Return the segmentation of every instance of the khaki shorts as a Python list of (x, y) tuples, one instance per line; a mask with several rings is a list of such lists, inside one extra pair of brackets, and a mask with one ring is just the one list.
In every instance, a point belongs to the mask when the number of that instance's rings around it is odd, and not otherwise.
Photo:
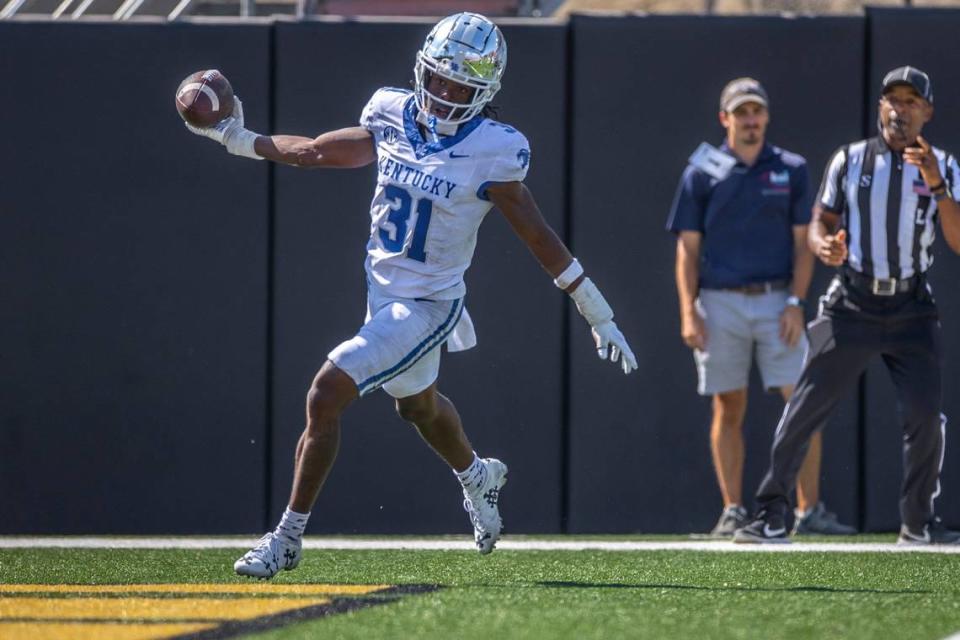
[(706, 349), (693, 351), (698, 373), (698, 392), (702, 395), (711, 395), (746, 388), (748, 384), (750, 367), (755, 353), (764, 388), (768, 390), (796, 383), (802, 368), (807, 342), (805, 333), (793, 348), (788, 347), (779, 336), (779, 322), (789, 294), (787, 290), (751, 295), (732, 291), (703, 289), (697, 301), (697, 308), (705, 322), (707, 333)]

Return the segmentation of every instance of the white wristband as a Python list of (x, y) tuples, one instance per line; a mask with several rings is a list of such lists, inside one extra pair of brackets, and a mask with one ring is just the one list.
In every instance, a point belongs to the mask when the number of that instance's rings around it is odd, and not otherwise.
[(614, 312), (598, 289), (589, 278), (585, 278), (580, 284), (570, 295), (576, 304), (578, 310), (591, 326), (595, 327), (614, 318)]
[(224, 137), (224, 145), (229, 153), (236, 155), (258, 160), (264, 160), (254, 150), (255, 141), (259, 135), (242, 127), (237, 127), (227, 132)]
[(585, 271), (575, 257), (568, 267), (554, 279), (554, 284), (559, 288), (564, 290), (576, 281)]

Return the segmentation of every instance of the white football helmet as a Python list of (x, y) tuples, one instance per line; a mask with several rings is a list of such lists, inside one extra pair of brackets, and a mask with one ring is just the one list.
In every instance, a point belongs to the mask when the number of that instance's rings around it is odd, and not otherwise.
[[(436, 24), (430, 32), (417, 56), (414, 72), (415, 78), (415, 98), (418, 109), (426, 116), (430, 116), (430, 104), (435, 103), (451, 108), (447, 116), (434, 116), (439, 123), (457, 125), (465, 122), (476, 116), (498, 91), (507, 60), (507, 47), (502, 33), (494, 23), (482, 15), (464, 12), (446, 17)], [(447, 79), (474, 88), (472, 100), (465, 104), (450, 102), (428, 92), (427, 88), (431, 74), (438, 74)]]

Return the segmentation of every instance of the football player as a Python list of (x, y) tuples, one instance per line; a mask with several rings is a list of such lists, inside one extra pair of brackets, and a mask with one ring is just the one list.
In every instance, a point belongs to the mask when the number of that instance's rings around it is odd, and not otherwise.
[(352, 168), (377, 163), (377, 181), (370, 211), (372, 222), (365, 265), (369, 284), (366, 322), (354, 337), (334, 348), (312, 382), (307, 399), (307, 423), (296, 450), (294, 479), (288, 506), (278, 526), (234, 564), (240, 575), (268, 578), (300, 563), (302, 535), (311, 509), (333, 463), (339, 444), (341, 414), (352, 401), (381, 387), (394, 398), (399, 416), (414, 424), (427, 443), (450, 465), (463, 486), (464, 504), (474, 528), (476, 547), (482, 555), (491, 552), (500, 536), (499, 492), (506, 482), (507, 466), (496, 458), (479, 458), (471, 447), (453, 403), (436, 390), (442, 343), (451, 351), (468, 349), (476, 343), (472, 323), (464, 307), (464, 273), (471, 261), (481, 221), (495, 205), (559, 287), (568, 293), (591, 328), (599, 357), (620, 363), (625, 374), (637, 367), (635, 356), (614, 321), (611, 307), (543, 217), (524, 181), (531, 160), (528, 142), (520, 132), (487, 116), (486, 109), (499, 88), (508, 56), (503, 34), (489, 19), (474, 13), (461, 13), (442, 19), (430, 32), (416, 58), (414, 91), (386, 87), (375, 92), (361, 113), (360, 126), (331, 131), (314, 138), (286, 135), (264, 136), (245, 129), (239, 100), (232, 116), (209, 128), (190, 130), (223, 144), (230, 154), (299, 166)]

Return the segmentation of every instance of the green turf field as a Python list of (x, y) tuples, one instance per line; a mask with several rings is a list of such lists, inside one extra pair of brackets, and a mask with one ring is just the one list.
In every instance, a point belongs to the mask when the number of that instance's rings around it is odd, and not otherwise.
[[(243, 581), (231, 573), (238, 550), (1, 549), (0, 558), (0, 638), (171, 637), (354, 638), (368, 640), (382, 638), (606, 638), (849, 638), (942, 639), (960, 631), (960, 554), (888, 553), (727, 553), (686, 551), (608, 552), (600, 551), (498, 551), (484, 558), (471, 551), (305, 551), (302, 566), (269, 582)], [(148, 587), (108, 587), (106, 592), (86, 592), (74, 586), (51, 591), (35, 585), (211, 585), (197, 588), (169, 586), (152, 593)], [(163, 626), (171, 621), (191, 622), (200, 630)], [(348, 593), (342, 585), (376, 585)], [(304, 584), (328, 585), (301, 592)]]

